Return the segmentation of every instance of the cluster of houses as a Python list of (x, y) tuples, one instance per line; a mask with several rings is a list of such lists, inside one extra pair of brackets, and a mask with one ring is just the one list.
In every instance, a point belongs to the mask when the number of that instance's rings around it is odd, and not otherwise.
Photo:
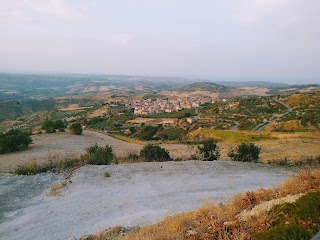
[(179, 111), (183, 109), (190, 108), (197, 108), (201, 105), (210, 102), (212, 102), (212, 98), (206, 97), (187, 97), (189, 98), (185, 98), (165, 99), (157, 98), (157, 99), (135, 100), (128, 100), (128, 102), (126, 102), (126, 107), (135, 109), (134, 110), (134, 114), (139, 115), (149, 115), (166, 112), (168, 113), (173, 112)]

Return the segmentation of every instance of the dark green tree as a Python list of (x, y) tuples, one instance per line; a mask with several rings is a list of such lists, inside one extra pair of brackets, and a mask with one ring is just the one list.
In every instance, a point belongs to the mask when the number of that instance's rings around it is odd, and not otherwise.
[(11, 130), (4, 134), (0, 134), (0, 152), (1, 154), (5, 153), (12, 152), (28, 147), (28, 145), (32, 143), (31, 134), (17, 130)]
[(54, 133), (56, 132), (55, 123), (53, 121), (47, 120), (47, 122), (46, 120), (42, 126), (42, 129), (46, 131), (46, 133)]
[(158, 129), (157, 127), (148, 125), (148, 126), (143, 127), (137, 134), (136, 136), (140, 139), (143, 140), (152, 140), (155, 134), (157, 133)]
[(201, 154), (201, 159), (204, 161), (209, 161), (218, 160), (220, 156), (220, 153), (215, 141), (213, 139), (209, 139), (202, 142), (202, 146), (198, 146), (199, 153)]
[(96, 144), (93, 146), (89, 147), (86, 149), (87, 155), (85, 156), (85, 160), (88, 164), (97, 165), (106, 165), (110, 164), (113, 160), (114, 156), (113, 148), (111, 146), (107, 145), (104, 147), (99, 146)]
[(76, 123), (72, 124), (69, 128), (72, 133), (76, 135), (81, 135), (82, 133), (82, 128), (80, 124), (79, 123)]
[(61, 120), (56, 120), (54, 123), (54, 128), (59, 130), (60, 132), (64, 132), (66, 127), (65, 123)]
[(259, 155), (261, 151), (261, 148), (257, 146), (253, 143), (242, 143), (238, 145), (236, 151), (232, 150), (229, 151), (228, 155), (233, 161), (252, 162), (258, 162), (259, 158)]
[(153, 145), (149, 144), (142, 149), (140, 153), (140, 157), (145, 159), (146, 161), (151, 162), (157, 162), (170, 161), (171, 159), (170, 155), (169, 155), (168, 151), (160, 147), (161, 146)]

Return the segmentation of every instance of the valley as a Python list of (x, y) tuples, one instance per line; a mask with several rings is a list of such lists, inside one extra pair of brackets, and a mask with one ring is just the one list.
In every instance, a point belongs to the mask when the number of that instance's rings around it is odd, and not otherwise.
[[(231, 197), (244, 191), (246, 195), (228, 210), (235, 208), (239, 202), (244, 201), (252, 207), (265, 201), (280, 201), (284, 198), (295, 199), (308, 192), (308, 187), (297, 190), (298, 184), (288, 190), (270, 190), (292, 174), (296, 176), (301, 169), (307, 171), (318, 170), (320, 162), (320, 85), (295, 86), (265, 82), (221, 83), (170, 78), (154, 78), (123, 76), (71, 75), (0, 75), (4, 79), (0, 97), (0, 129), (2, 133), (0, 162), (1, 202), (0, 220), (1, 236), (11, 239), (78, 239), (82, 236), (94, 233), (95, 239), (106, 239), (98, 237), (103, 228), (108, 234), (116, 229), (131, 229), (133, 236), (141, 234), (168, 215), (179, 218), (181, 212), (190, 218), (190, 211), (200, 207), (200, 211), (208, 206), (229, 206)], [(256, 161), (238, 160), (231, 153), (240, 149), (241, 144), (251, 144), (259, 152)], [(21, 132), (28, 135), (31, 143), (13, 152), (6, 152), (7, 142)], [(211, 140), (216, 154), (207, 162), (204, 154), (214, 154), (212, 149), (201, 151)], [(143, 153), (148, 148), (158, 147), (149, 160)], [(319, 179), (311, 176), (303, 180), (312, 182), (310, 189), (318, 189), (318, 183), (312, 184), (313, 179)], [(261, 196), (262, 202), (248, 200), (251, 194)], [(24, 80), (34, 87), (17, 88)], [(105, 159), (110, 158), (108, 162), (97, 162), (101, 155)], [(269, 191), (278, 191), (282, 194), (269, 196)], [(80, 132), (75, 134), (73, 125), (78, 125)], [(43, 77), (48, 88), (41, 87)], [(166, 159), (161, 158), (160, 154), (168, 154)], [(245, 224), (245, 220), (235, 220)], [(132, 239), (145, 239), (139, 236)], [(229, 218), (239, 219), (237, 215)], [(207, 210), (197, 216), (211, 211)]]

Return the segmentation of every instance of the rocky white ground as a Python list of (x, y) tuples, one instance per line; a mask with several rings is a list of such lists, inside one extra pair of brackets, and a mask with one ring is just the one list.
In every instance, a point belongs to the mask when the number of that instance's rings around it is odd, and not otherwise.
[[(1, 210), (0, 239), (33, 239), (68, 239), (73, 236), (77, 237), (97, 231), (101, 229), (116, 225), (129, 226), (140, 225), (152, 223), (168, 215), (189, 210), (195, 209), (208, 201), (220, 202), (238, 192), (273, 186), (286, 178), (289, 172), (284, 169), (265, 165), (222, 161), (207, 162), (195, 161), (188, 161), (184, 162), (148, 163), (140, 163), (124, 165), (94, 166), (86, 166), (76, 170), (69, 184), (61, 191), (61, 196), (51, 197), (46, 195), (50, 184), (59, 181), (58, 177), (51, 174), (45, 174), (34, 176), (19, 176), (8, 174), (0, 174), (1, 189), (0, 193)], [(103, 175), (107, 170), (112, 176), (106, 179)], [(22, 191), (26, 194), (16, 194)]]

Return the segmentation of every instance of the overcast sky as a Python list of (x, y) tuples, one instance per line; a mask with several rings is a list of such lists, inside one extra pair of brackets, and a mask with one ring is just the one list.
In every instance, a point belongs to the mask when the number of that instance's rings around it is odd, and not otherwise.
[(90, 0), (0, 0), (0, 71), (71, 73), (97, 73), (154, 76), (174, 76), (192, 78), (203, 78), (213, 80), (267, 80), (291, 83), (320, 83), (320, 0)]

